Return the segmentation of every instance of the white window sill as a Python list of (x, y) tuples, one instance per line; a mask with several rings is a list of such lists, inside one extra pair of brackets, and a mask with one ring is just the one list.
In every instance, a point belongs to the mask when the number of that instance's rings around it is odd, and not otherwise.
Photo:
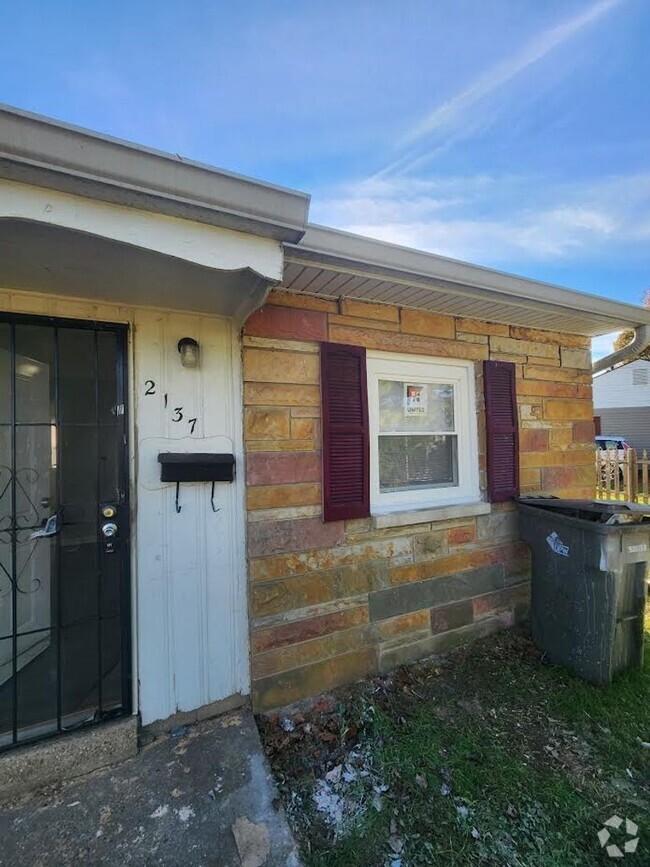
[(452, 520), (458, 518), (467, 518), (491, 513), (491, 507), (489, 503), (478, 502), (466, 504), (454, 505), (423, 509), (408, 510), (373, 516), (371, 520), (373, 529), (384, 529), (394, 527), (407, 526), (413, 524)]

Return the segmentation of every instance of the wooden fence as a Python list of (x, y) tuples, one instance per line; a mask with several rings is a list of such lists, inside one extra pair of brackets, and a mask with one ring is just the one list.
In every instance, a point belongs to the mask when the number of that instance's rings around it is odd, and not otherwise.
[(603, 450), (597, 449), (595, 461), (596, 479), (596, 497), (602, 499), (619, 500), (637, 502), (643, 504), (650, 504), (650, 460), (646, 449), (639, 457), (635, 449), (617, 450)]

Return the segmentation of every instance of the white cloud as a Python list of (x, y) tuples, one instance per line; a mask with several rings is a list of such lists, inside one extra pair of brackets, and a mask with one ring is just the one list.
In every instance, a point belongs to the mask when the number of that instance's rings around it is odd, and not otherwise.
[(612, 249), (640, 241), (650, 221), (650, 175), (627, 176), (603, 179), (591, 184), (550, 184), (540, 180), (533, 198), (530, 179), (514, 177), (498, 178), (483, 176), (425, 180), (407, 177), (375, 178), (335, 189), (324, 199), (314, 198), (312, 214), (315, 221), (388, 241), (431, 251), (442, 255), (490, 264), (509, 263), (531, 259), (554, 260), (602, 256)]
[[(475, 132), (477, 127), (476, 107), (495, 92), (551, 53), (555, 49), (609, 11), (620, 0), (599, 0), (583, 12), (541, 33), (519, 50), (489, 69), (473, 81), (470, 85), (426, 115), (404, 135), (397, 146), (410, 148), (406, 153), (392, 161), (379, 172), (379, 176), (410, 170), (429, 160), (464, 134)], [(420, 147), (412, 147), (425, 139), (429, 140), (428, 153), (422, 153)]]

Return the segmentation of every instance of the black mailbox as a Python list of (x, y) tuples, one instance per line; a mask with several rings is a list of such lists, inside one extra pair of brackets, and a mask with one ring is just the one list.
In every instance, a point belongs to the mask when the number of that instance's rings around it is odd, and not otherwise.
[(161, 482), (233, 482), (235, 473), (235, 459), (233, 454), (205, 453), (159, 453), (158, 460), (161, 465)]

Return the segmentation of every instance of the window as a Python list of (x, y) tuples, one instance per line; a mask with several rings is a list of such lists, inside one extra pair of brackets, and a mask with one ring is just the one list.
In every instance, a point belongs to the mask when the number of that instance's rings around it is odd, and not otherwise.
[[(474, 362), (367, 352), (363, 347), (323, 342), (321, 346), (321, 378), (323, 449), (323, 517), (325, 521), (347, 520), (414, 509), (428, 509), (440, 506), (479, 503), (478, 437), (475, 398)], [(510, 501), (519, 494), (518, 415), (516, 397), (516, 371), (513, 362), (483, 361), (486, 434), (486, 487), (490, 503)]]
[(370, 499), (373, 515), (400, 510), (479, 501), (478, 450), (474, 386), (474, 365), (470, 362), (448, 360), (442, 361), (380, 353), (368, 354), (367, 361), (370, 440)]

